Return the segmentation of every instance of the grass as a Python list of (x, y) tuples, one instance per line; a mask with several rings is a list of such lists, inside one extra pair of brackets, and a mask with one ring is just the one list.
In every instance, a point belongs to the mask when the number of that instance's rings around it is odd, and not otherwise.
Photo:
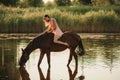
[(48, 14), (53, 17), (55, 17), (59, 25), (63, 31), (70, 30), (68, 31), (81, 32), (120, 32), (120, 7), (116, 6), (106, 7), (93, 7), (89, 6), (71, 7), (66, 7), (48, 8), (43, 7), (41, 8), (16, 8), (0, 6), (0, 33), (38, 33), (43, 31), (44, 29), (44, 24), (42, 20), (42, 16), (47, 13)]

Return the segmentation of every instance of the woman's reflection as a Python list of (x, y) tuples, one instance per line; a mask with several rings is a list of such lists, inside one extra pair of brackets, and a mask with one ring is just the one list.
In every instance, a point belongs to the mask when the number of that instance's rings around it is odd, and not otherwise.
[(47, 76), (45, 77), (40, 67), (38, 67), (39, 74), (40, 78), (40, 80), (50, 80), (50, 68), (48, 68), (47, 72)]

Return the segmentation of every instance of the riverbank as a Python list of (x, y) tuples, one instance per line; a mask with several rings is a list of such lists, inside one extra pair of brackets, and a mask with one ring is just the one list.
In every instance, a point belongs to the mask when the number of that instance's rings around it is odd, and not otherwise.
[[(105, 38), (110, 39), (120, 39), (120, 33), (78, 33), (78, 35), (80, 35), (82, 39), (107, 39)], [(4, 39), (33, 39), (41, 34), (34, 33), (36, 34), (34, 34), (30, 33), (32, 34), (0, 34), (0, 38), (1, 40)]]

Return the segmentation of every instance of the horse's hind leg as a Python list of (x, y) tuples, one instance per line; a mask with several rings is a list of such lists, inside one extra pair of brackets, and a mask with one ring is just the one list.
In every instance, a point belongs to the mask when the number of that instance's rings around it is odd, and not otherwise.
[(73, 51), (73, 55), (76, 63), (75, 62), (76, 65), (76, 69), (78, 66), (78, 57), (75, 51)]
[(74, 56), (76, 67), (78, 66), (78, 59), (77, 55), (75, 51), (75, 48), (71, 48), (73, 49), (70, 49), (70, 54), (67, 66), (69, 66), (70, 63), (72, 59), (72, 56)]
[(39, 60), (38, 64), (38, 68), (41, 63), (45, 53), (42, 51), (41, 51)]

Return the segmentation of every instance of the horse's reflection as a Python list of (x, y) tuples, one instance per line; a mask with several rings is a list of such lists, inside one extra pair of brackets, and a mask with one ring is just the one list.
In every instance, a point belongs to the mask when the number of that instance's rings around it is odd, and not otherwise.
[(40, 78), (40, 80), (50, 80), (50, 68), (48, 68), (47, 72), (47, 76), (45, 77), (40, 67), (38, 67), (39, 74)]
[[(22, 80), (31, 80), (29, 77), (29, 73), (27, 71), (25, 67), (20, 67), (19, 69)], [(47, 72), (47, 76), (45, 77), (40, 67), (38, 67), (39, 74), (40, 78), (40, 80), (50, 80), (50, 68), (48, 68)]]
[(22, 80), (30, 80), (29, 75), (26, 69), (24, 68), (26, 67), (20, 67), (19, 69), (21, 77), (22, 77)]
[[(40, 75), (40, 80), (51, 80), (50, 77), (50, 72), (51, 74), (50, 68), (47, 69), (47, 73), (46, 78), (44, 73), (43, 73), (41, 68), (39, 67), (38, 66), (39, 77)], [(22, 78), (22, 80), (31, 80), (29, 74), (25, 68), (26, 67), (20, 67), (19, 70), (20, 70), (20, 74)], [(69, 80), (74, 80), (77, 74), (78, 70), (78, 68), (76, 66), (75, 69), (72, 71), (70, 67), (68, 65), (67, 69), (68, 67)], [(79, 80), (83, 80), (83, 77), (79, 77)]]
[(78, 68), (76, 66), (73, 72), (72, 71), (70, 67), (68, 66), (69, 79), (70, 80), (74, 80), (76, 75), (78, 71)]
[(84, 80), (85, 78), (84, 74), (83, 76), (82, 74), (80, 77), (79, 75), (79, 80)]

